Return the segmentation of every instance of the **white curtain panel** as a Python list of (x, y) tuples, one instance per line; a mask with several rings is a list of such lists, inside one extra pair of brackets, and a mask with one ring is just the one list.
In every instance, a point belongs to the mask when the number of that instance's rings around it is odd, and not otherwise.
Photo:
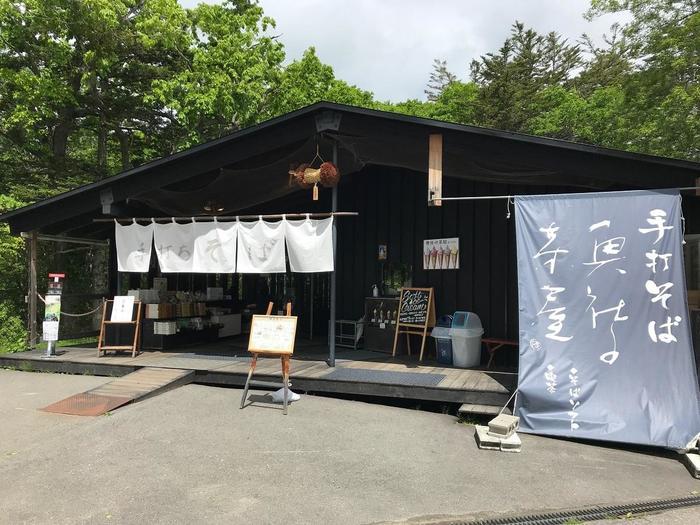
[(191, 222), (183, 224), (173, 222), (169, 223), (154, 223), (154, 243), (157, 256), (161, 271), (168, 273), (189, 273), (193, 271), (194, 233), (194, 223)]
[(194, 244), (194, 256), (192, 268), (192, 273), (236, 273), (236, 248), (238, 227), (236, 222), (215, 222), (196, 222), (193, 227), (195, 239)]
[(333, 217), (321, 220), (311, 219), (286, 221), (286, 244), (291, 271), (303, 273), (322, 272), (329, 272), (334, 270), (332, 233)]
[(122, 225), (115, 221), (115, 236), (118, 264), (118, 271), (123, 272), (131, 272), (146, 273), (149, 269), (153, 240), (154, 228), (154, 224), (140, 225), (134, 221), (132, 224)]
[(284, 241), (285, 221), (271, 222), (259, 220), (254, 222), (240, 222), (238, 228), (237, 267), (238, 273), (285, 273), (286, 269)]

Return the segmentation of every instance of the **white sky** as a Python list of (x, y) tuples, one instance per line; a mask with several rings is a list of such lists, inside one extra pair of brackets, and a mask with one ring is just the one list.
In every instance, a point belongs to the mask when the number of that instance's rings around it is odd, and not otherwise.
[[(336, 77), (375, 93), (377, 99), (397, 102), (411, 98), (425, 99), (423, 91), (429, 78), (434, 58), (446, 59), (450, 70), (461, 79), (467, 80), (470, 60), (483, 54), (496, 51), (508, 35), (512, 24), (517, 20), (541, 33), (555, 30), (574, 43), (585, 31), (599, 43), (604, 32), (609, 34), (609, 26), (621, 17), (613, 14), (588, 23), (582, 16), (590, 4), (588, 0), (297, 0), (260, 0), (263, 10), (277, 22), (276, 32), (284, 44), (288, 61), (299, 58), (305, 49), (313, 45), (320, 59), (333, 67)], [(199, 4), (202, 0), (179, 0), (186, 8)]]

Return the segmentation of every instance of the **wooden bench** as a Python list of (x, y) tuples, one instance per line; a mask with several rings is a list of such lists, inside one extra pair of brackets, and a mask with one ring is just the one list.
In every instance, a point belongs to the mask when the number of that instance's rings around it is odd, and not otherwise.
[(489, 359), (487, 365), (487, 369), (491, 368), (495, 355), (496, 351), (504, 347), (514, 347), (517, 349), (519, 345), (517, 341), (506, 340), (502, 339), (492, 338), (482, 338), (482, 342), (486, 347), (487, 351), (489, 354)]

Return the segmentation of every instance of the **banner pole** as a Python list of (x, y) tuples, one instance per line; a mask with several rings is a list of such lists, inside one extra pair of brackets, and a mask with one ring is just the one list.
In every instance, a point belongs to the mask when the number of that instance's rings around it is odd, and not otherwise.
[[(329, 347), (329, 355), (327, 363), (330, 367), (335, 367), (335, 357), (336, 343), (335, 339), (336, 321), (336, 297), (337, 291), (336, 287), (337, 265), (337, 228), (336, 221), (333, 219), (332, 228), (333, 258), (333, 272), (331, 272), (330, 305)], [(332, 189), (332, 216), (337, 212), (338, 188), (336, 184)], [(337, 142), (333, 140), (332, 153), (332, 161), (335, 166), (338, 166), (338, 157)]]

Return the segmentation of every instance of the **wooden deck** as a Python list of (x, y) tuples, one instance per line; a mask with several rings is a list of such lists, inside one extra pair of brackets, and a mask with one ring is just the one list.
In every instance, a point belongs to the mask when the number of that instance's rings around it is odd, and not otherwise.
[[(415, 357), (392, 358), (388, 355), (356, 350), (342, 350), (337, 353), (336, 369), (326, 365), (323, 345), (307, 345), (292, 358), (291, 373), (292, 388), (298, 392), (328, 393), (481, 405), (488, 407), (504, 406), (516, 385), (517, 377), (515, 373), (452, 368), (433, 363), (418, 364)], [(176, 351), (145, 351), (133, 358), (127, 353), (98, 357), (96, 348), (72, 347), (58, 349), (61, 355), (48, 359), (43, 358), (43, 351), (33, 351), (11, 354), (0, 354), (0, 365), (25, 370), (50, 371), (98, 375), (122, 376), (145, 367), (170, 368), (195, 371), (194, 383), (243, 387), (248, 372), (250, 360), (242, 345), (228, 342), (189, 347)], [(395, 374), (390, 382), (381, 378), (392, 374), (368, 374), (371, 378), (362, 380), (338, 380), (325, 377), (335, 370), (344, 368), (388, 372), (404, 372), (412, 375)], [(281, 376), (279, 359), (260, 359), (257, 366), (255, 377), (260, 380), (279, 381)], [(411, 374), (440, 374), (444, 376), (436, 385), (415, 385), (422, 382)], [(412, 380), (402, 383), (402, 378)]]

